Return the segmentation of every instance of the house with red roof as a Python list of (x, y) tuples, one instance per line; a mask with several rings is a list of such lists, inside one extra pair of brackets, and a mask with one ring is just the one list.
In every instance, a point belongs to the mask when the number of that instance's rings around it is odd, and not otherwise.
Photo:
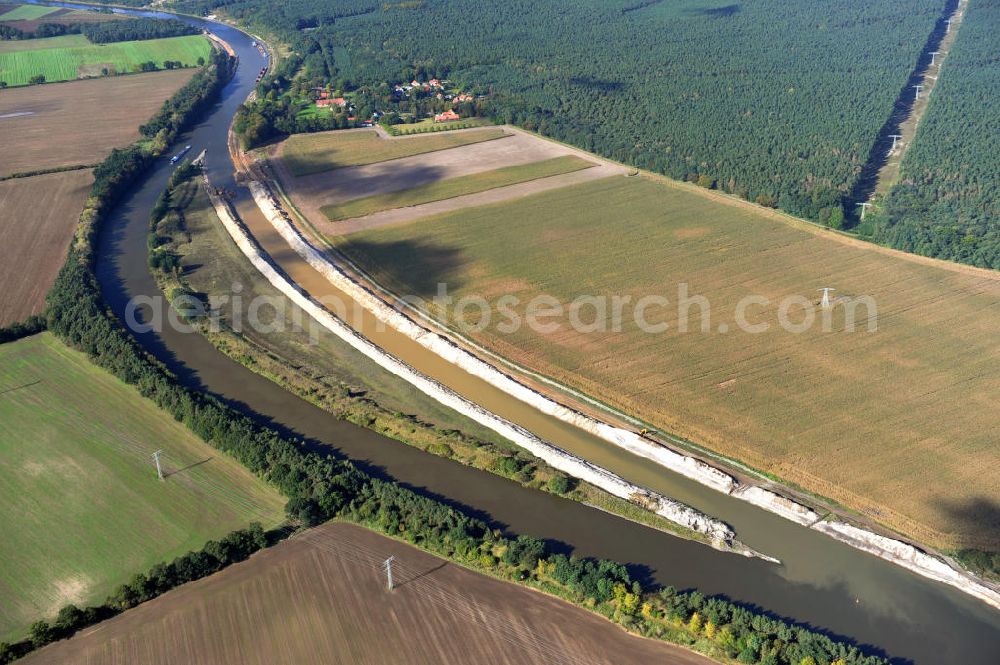
[(434, 120), (436, 122), (447, 122), (452, 121), (459, 120), (461, 116), (459, 116), (454, 110), (450, 109), (442, 113), (435, 115)]

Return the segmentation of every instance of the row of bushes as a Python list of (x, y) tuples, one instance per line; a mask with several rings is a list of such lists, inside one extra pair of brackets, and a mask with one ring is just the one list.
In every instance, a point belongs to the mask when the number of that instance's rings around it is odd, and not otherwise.
[(83, 24), (75, 23), (71, 24), (55, 23), (43, 23), (39, 25), (32, 31), (26, 32), (18, 28), (7, 23), (0, 24), (0, 41), (15, 40), (37, 39), (61, 36), (69, 34), (80, 34), (83, 30)]
[(6, 327), (0, 328), (0, 344), (9, 342), (41, 332), (46, 329), (46, 320), (44, 316), (37, 315), (33, 315), (24, 321), (12, 324)]
[[(285, 511), (292, 519), (309, 526), (334, 518), (346, 519), (407, 540), (437, 554), (505, 578), (526, 581), (582, 603), (639, 632), (693, 644), (712, 654), (737, 656), (741, 662), (779, 665), (800, 663), (882, 665), (886, 662), (809, 630), (772, 619), (720, 599), (706, 599), (698, 593), (646, 593), (620, 563), (572, 558), (548, 553), (544, 542), (525, 536), (507, 538), (481, 521), (391, 482), (370, 477), (347, 461), (306, 447), (211, 397), (180, 385), (155, 359), (145, 352), (105, 306), (93, 268), (93, 237), (105, 214), (155, 155), (160, 154), (203, 102), (181, 105), (192, 113), (159, 118), (147, 126), (160, 126), (151, 139), (112, 154), (95, 172), (95, 185), (81, 220), (78, 238), (48, 298), (48, 328), (66, 343), (87, 353), (95, 363), (130, 384), (213, 446), (238, 460), (254, 473), (276, 486), (288, 499)], [(155, 596), (173, 586), (213, 572), (266, 543), (256, 527), (223, 540), (235, 546), (227, 555), (218, 543), (152, 571), (117, 590), (102, 607), (87, 609), (65, 608), (53, 623), (36, 624), (31, 639), (0, 651), (6, 660)], [(204, 73), (215, 78), (212, 89), (218, 89), (222, 68), (214, 66)]]

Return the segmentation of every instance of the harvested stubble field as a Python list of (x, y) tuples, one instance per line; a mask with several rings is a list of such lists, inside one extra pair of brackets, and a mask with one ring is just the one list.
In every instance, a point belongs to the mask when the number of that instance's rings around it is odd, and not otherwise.
[[(641, 331), (627, 308), (621, 332), (576, 332), (563, 316), (556, 331), (538, 334), (525, 326), (506, 336), (496, 330), (503, 317), (472, 337), (487, 347), (676, 434), (833, 499), (924, 542), (943, 547), (995, 547), (1000, 535), (1000, 419), (1000, 277), (995, 273), (940, 264), (840, 238), (782, 216), (694, 188), (643, 178), (609, 178), (515, 200), (337, 238), (338, 246), (389, 287), (401, 293), (433, 295), (438, 282), (448, 283), (451, 296), (480, 295), (494, 301), (505, 293), (519, 297), (522, 317), (526, 301), (543, 292), (567, 304), (579, 295), (666, 296), (671, 304), (646, 311), (650, 322), (668, 321), (670, 329), (657, 335)], [(779, 327), (778, 308), (785, 297), (799, 295), (816, 304), (822, 286), (836, 287), (835, 297), (871, 296), (877, 304), (878, 332), (867, 333), (865, 307), (860, 307), (857, 331), (844, 331), (844, 307), (834, 307), (832, 332), (822, 332), (822, 310), (810, 330), (796, 335)], [(678, 284), (709, 300), (709, 332), (701, 332), (701, 307), (690, 308), (690, 332), (678, 332)], [(747, 320), (771, 324), (766, 332), (753, 334), (737, 330), (734, 315), (738, 302), (747, 295), (765, 296), (770, 303), (749, 307)], [(803, 307), (794, 307), (788, 318), (801, 322)], [(593, 321), (593, 309), (583, 309), (582, 321)], [(465, 321), (474, 322), (479, 308), (471, 307)]]
[[(65, 259), (81, 211), (93, 181), (92, 172), (88, 169), (0, 181), (0, 286), (0, 327), (24, 320), (30, 315), (41, 313), (44, 308), (44, 299)], [(5, 135), (0, 144), (8, 141)]]
[(567, 155), (528, 164), (511, 166), (464, 176), (435, 181), (428, 184), (388, 193), (354, 199), (340, 204), (322, 207), (323, 214), (332, 221), (349, 219), (391, 209), (418, 205), (486, 191), (492, 189), (576, 171), (595, 166), (595, 162), (589, 162), (574, 155)]
[[(22, 660), (25, 665), (80, 663), (99, 665), (178, 663), (225, 663), (229, 665), (392, 664), (589, 665), (662, 663), (668, 665), (710, 665), (711, 660), (667, 644), (632, 636), (604, 619), (554, 598), (457, 567), (407, 545), (350, 525), (328, 523), (203, 580), (193, 582), (72, 638), (50, 646)], [(395, 555), (395, 590), (387, 593), (381, 561)]]
[(100, 44), (92, 44), (81, 35), (58, 37), (21, 41), (18, 48), (0, 48), (0, 80), (6, 81), (9, 86), (26, 85), (33, 76), (44, 75), (47, 82), (71, 80), (86, 76), (100, 76), (104, 67), (110, 72), (119, 74), (137, 71), (141, 63), (151, 61), (161, 66), (164, 61), (179, 61), (184, 66), (195, 66), (199, 58), (210, 59), (211, 47), (207, 39), (200, 35)]
[[(195, 437), (185, 427), (125, 385), (46, 333), (0, 346), (0, 523), (5, 537), (0, 541), (0, 640), (22, 636), (32, 620), (52, 616), (63, 604), (100, 601), (119, 584), (160, 561), (168, 560), (256, 520), (270, 527), (281, 521), (283, 499), (244, 468)], [(158, 483), (150, 453), (163, 448), (167, 481)]]
[(97, 163), (115, 147), (122, 147), (139, 138), (138, 127), (152, 116), (158, 108), (193, 76), (195, 69), (184, 69), (70, 82), (54, 86), (34, 86), (5, 90), (0, 97), (0, 178), (11, 174), (72, 165)]
[(279, 146), (278, 154), (293, 176), (303, 176), (349, 166), (365, 165), (497, 139), (509, 135), (501, 128), (484, 128), (410, 137), (390, 138), (381, 138), (375, 130), (341, 130), (312, 134), (294, 135)]

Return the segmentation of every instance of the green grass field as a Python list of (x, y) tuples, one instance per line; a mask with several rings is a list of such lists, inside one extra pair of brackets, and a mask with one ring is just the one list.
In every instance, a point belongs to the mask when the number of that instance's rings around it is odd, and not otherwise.
[[(49, 334), (44, 334), (0, 346), (0, 528), (4, 534), (0, 542), (0, 640), (20, 637), (34, 619), (52, 615), (66, 602), (84, 603), (102, 600), (114, 587), (157, 562), (170, 559), (256, 520), (270, 527), (282, 521), (283, 498), (233, 460), (210, 447), (131, 388), (90, 363), (84, 355), (69, 349)], [(164, 482), (157, 481), (150, 453), (163, 448), (165, 468), (170, 474)]]
[(14, 9), (0, 15), (0, 21), (33, 20), (40, 18), (60, 10), (60, 7), (51, 7), (35, 5), (20, 5)]
[(186, 66), (195, 66), (199, 58), (209, 59), (211, 50), (208, 40), (199, 35), (194, 35), (162, 39), (122, 42), (100, 45), (91, 44), (79, 34), (71, 36), (22, 41), (17, 47), (7, 50), (0, 48), (0, 80), (11, 86), (25, 85), (33, 77), (40, 74), (49, 82), (75, 79), (84, 76), (100, 76), (102, 67), (119, 74), (137, 71), (141, 63), (151, 61), (161, 67), (164, 60), (179, 61)]
[[(962, 268), (949, 269), (849, 239), (838, 239), (809, 225), (702, 190), (645, 177), (611, 177), (513, 200), (332, 238), (340, 248), (396, 293), (434, 296), (439, 282), (447, 283), (450, 297), (481, 296), (493, 302), (509, 293), (521, 301), (513, 310), (524, 320), (527, 303), (540, 293), (553, 296), (565, 305), (582, 295), (603, 297), (611, 317), (614, 297), (665, 296), (669, 304), (654, 303), (643, 313), (651, 323), (667, 322), (667, 331), (647, 332), (637, 324), (632, 305), (625, 307), (620, 331), (573, 327), (569, 316), (557, 317), (555, 332), (522, 327), (504, 335), (508, 319), (494, 307), (491, 325), (471, 336), (494, 352), (529, 366), (659, 427), (824, 495), (933, 546), (995, 548), (1000, 530), (993, 507), (1000, 503), (997, 413), (1000, 408), (1000, 346), (995, 317), (983, 315), (1000, 309), (1000, 278)], [(866, 308), (859, 308), (856, 332), (844, 330), (844, 307), (833, 307), (830, 332), (823, 330), (818, 288), (836, 287), (835, 297), (870, 296), (877, 305), (878, 331), (868, 333)], [(798, 333), (781, 326), (781, 303), (793, 296), (814, 307), (815, 324)], [(700, 304), (690, 306), (688, 332), (679, 331), (680, 285), (709, 303), (707, 320)], [(766, 322), (767, 330), (754, 333), (738, 326), (738, 308), (747, 296), (765, 297), (767, 303), (751, 302), (743, 314), (750, 323)], [(805, 317), (803, 305), (793, 305), (785, 315), (795, 324)], [(479, 323), (480, 308), (465, 308), (465, 322)], [(593, 305), (579, 312), (583, 324), (595, 320)]]
[(433, 118), (425, 118), (415, 123), (407, 123), (388, 126), (387, 131), (396, 136), (401, 136), (470, 128), (477, 127), (493, 126), (495, 122), (485, 117), (469, 117), (461, 120), (441, 123), (435, 122)]
[(394, 192), (355, 199), (337, 205), (325, 206), (321, 210), (332, 222), (372, 214), (380, 211), (432, 202), (485, 191), (496, 188), (576, 171), (595, 166), (595, 163), (572, 155), (568, 155), (532, 163), (507, 167), (435, 182)]
[(82, 34), (75, 34), (38, 39), (24, 40), (8, 40), (0, 41), (0, 54), (47, 49), (67, 48), (78, 47), (92, 46), (91, 42)]
[(282, 146), (282, 158), (294, 176), (303, 176), (349, 166), (369, 164), (501, 138), (506, 135), (503, 129), (497, 128), (470, 132), (434, 134), (397, 140), (380, 138), (375, 131), (337, 131), (295, 135), (286, 140)]

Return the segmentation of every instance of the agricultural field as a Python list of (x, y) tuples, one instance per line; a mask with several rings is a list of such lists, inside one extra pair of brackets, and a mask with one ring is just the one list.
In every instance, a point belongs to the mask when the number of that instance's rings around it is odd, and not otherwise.
[[(33, 33), (43, 24), (73, 25), (94, 23), (126, 19), (123, 15), (103, 12), (64, 8), (23, 5), (19, 8), (44, 9), (52, 10), (39, 17), (27, 19), (12, 19), (0, 14), (0, 24), (19, 30), (27, 34)], [(12, 6), (2, 5), (0, 11), (7, 7), (18, 9)]]
[(51, 7), (36, 5), (20, 5), (0, 13), (0, 22), (7, 21), (30, 20), (38, 19), (54, 13), (60, 11), (60, 7)]
[(968, 8), (935, 85), (913, 143), (903, 158), (899, 181), (885, 199), (884, 208), (872, 216), (876, 241), (904, 250), (1000, 270), (1000, 96), (999, 43), (995, 37), (1000, 29), (1000, 5), (986, 0), (969, 0)]
[[(439, 282), (447, 283), (449, 296), (518, 297), (514, 310), (523, 322), (526, 304), (538, 294), (549, 294), (565, 306), (581, 295), (668, 298), (642, 314), (654, 324), (667, 322), (667, 331), (640, 329), (632, 308), (625, 308), (620, 330), (570, 326), (565, 314), (552, 330), (522, 325), (512, 334), (502, 334), (505, 316), (484, 323), (478, 307), (467, 308), (463, 321), (440, 309), (431, 311), (449, 325), (478, 324), (469, 334), (486, 347), (668, 431), (832, 499), (923, 542), (942, 547), (994, 547), (1000, 535), (1000, 462), (994, 446), (1000, 435), (1000, 346), (995, 317), (983, 315), (1000, 308), (1000, 278), (994, 273), (912, 257), (823, 232), (810, 225), (702, 189), (649, 177), (611, 177), (508, 201), (421, 219), (415, 222), (332, 237), (337, 246), (388, 287), (400, 293), (433, 296)], [(870, 309), (859, 305), (855, 332), (846, 331), (846, 302), (866, 295), (875, 302), (877, 332), (868, 332)], [(782, 301), (791, 296), (801, 300), (784, 312), (789, 322), (800, 324), (808, 308), (817, 320), (803, 332), (780, 326)], [(748, 332), (737, 326), (737, 308), (746, 296), (763, 296), (743, 313), (750, 324), (768, 323), (766, 331)], [(682, 288), (705, 302), (688, 306), (689, 331), (680, 331)], [(817, 310), (820, 286), (837, 288), (831, 311)], [(595, 321), (594, 308), (579, 313), (583, 323)]]
[(375, 130), (334, 131), (314, 134), (294, 135), (281, 144), (278, 155), (294, 176), (304, 176), (349, 166), (365, 165), (462, 146), (505, 137), (507, 133), (500, 127), (466, 131), (452, 132), (395, 140), (381, 139)]
[(444, 180), (438, 180), (428, 184), (383, 194), (358, 198), (339, 204), (323, 207), (323, 214), (332, 221), (343, 220), (401, 207), (408, 207), (480, 192), (492, 189), (576, 171), (595, 166), (595, 162), (589, 162), (574, 155), (567, 155), (538, 162), (502, 168)]
[[(21, 636), (32, 620), (51, 615), (68, 602), (81, 604), (101, 600), (117, 585), (162, 560), (172, 558), (256, 520), (268, 527), (281, 522), (283, 498), (240, 465), (195, 437), (189, 430), (140, 396), (138, 392), (95, 366), (81, 353), (69, 349), (46, 333), (0, 346), (0, 519), (5, 536), (0, 545), (0, 597), (0, 640)], [(166, 481), (158, 482), (150, 454), (163, 449)]]
[[(713, 661), (678, 647), (634, 636), (596, 615), (555, 598), (472, 572), (404, 544), (348, 524), (328, 523), (205, 579), (196, 581), (103, 623), (99, 628), (42, 649), (21, 661), (26, 665), (73, 661), (98, 665), (124, 663), (242, 663), (247, 665), (279, 663), (315, 664), (394, 663), (453, 665), (472, 663), (511, 664), (630, 664), (709, 665)], [(395, 555), (395, 589), (387, 593), (381, 561)]]
[[(168, 98), (190, 80), (196, 70), (184, 69), (70, 82), (55, 86), (32, 86), (5, 90), (0, 97), (0, 176), (65, 166), (98, 163), (114, 147), (122, 147), (139, 138), (139, 126), (150, 118)], [(86, 118), (86, 124), (79, 123), (80, 118)]]
[[(89, 169), (0, 181), (0, 285), (0, 328), (43, 312), (46, 295), (64, 261), (84, 203), (90, 192), (93, 176)], [(8, 136), (3, 134), (0, 143), (6, 142)], [(8, 92), (0, 96), (0, 104)]]
[[(289, 140), (274, 150), (276, 156), (271, 161), (286, 193), (292, 198), (296, 207), (323, 233), (336, 234), (404, 222), (427, 215), (510, 198), (578, 182), (627, 173), (627, 169), (565, 145), (508, 126), (473, 132), (459, 132), (456, 136), (473, 135), (479, 132), (506, 131), (504, 138), (473, 143), (296, 177), (286, 155)], [(445, 135), (438, 134), (428, 137), (382, 137), (366, 138), (371, 144), (370, 152), (388, 154), (410, 149), (410, 142), (436, 141)], [(332, 150), (351, 150), (357, 134), (353, 132), (332, 132), (325, 140)], [(326, 216), (329, 212), (339, 217), (363, 212), (365, 217), (333, 222)], [(346, 214), (336, 211), (347, 205)]]
[(209, 60), (211, 47), (207, 39), (199, 35), (99, 44), (91, 44), (80, 34), (24, 41), (15, 49), (0, 47), (0, 81), (5, 81), (10, 86), (26, 85), (33, 76), (43, 75), (47, 82), (70, 80), (83, 77), (104, 75), (104, 69), (110, 74), (132, 73), (139, 70), (140, 64), (151, 61), (160, 67), (164, 61), (179, 61), (186, 67), (196, 66), (199, 58)]

